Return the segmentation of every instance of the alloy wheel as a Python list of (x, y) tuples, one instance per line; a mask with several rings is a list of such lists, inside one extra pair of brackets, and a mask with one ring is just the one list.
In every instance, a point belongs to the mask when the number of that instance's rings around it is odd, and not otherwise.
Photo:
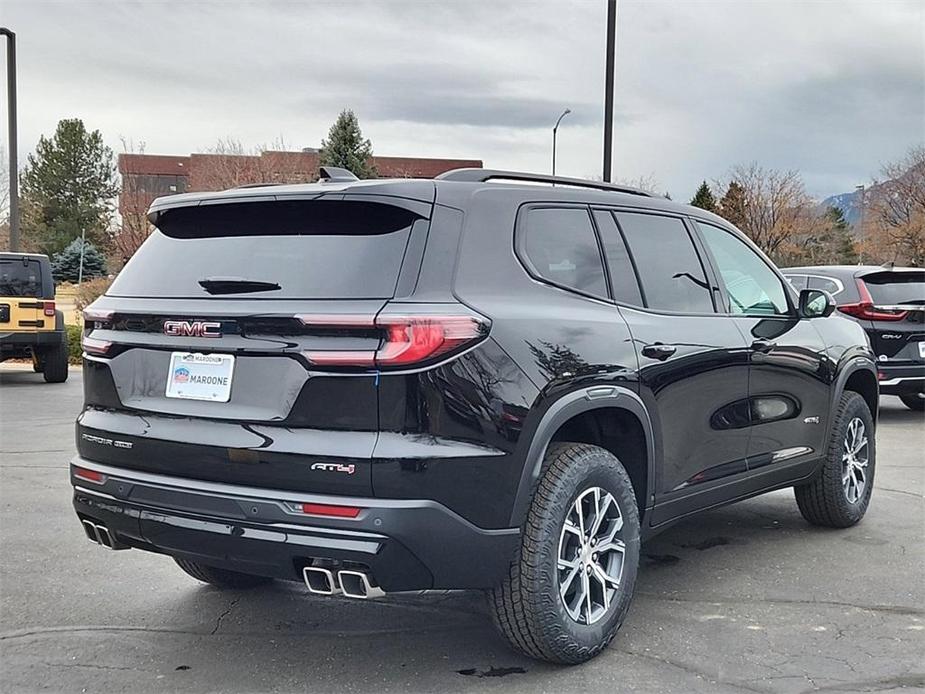
[(614, 495), (599, 487), (592, 487), (579, 494), (566, 516), (560, 535), (557, 565), (559, 594), (567, 613), (576, 622), (586, 625), (594, 624), (607, 613), (621, 585), (625, 553), (625, 544), (621, 534), (624, 526), (622, 513)]
[(851, 503), (856, 503), (862, 498), (866, 488), (868, 479), (869, 448), (865, 424), (860, 418), (855, 417), (849, 422), (844, 439), (842, 461), (842, 483), (846, 499)]

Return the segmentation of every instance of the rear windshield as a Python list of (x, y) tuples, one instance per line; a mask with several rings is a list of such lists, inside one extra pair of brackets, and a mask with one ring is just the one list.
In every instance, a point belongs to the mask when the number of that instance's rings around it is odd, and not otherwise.
[(925, 304), (925, 272), (885, 272), (864, 276), (863, 280), (873, 300), (876, 305)]
[(36, 260), (17, 258), (2, 258), (0, 262), (0, 296), (13, 297), (30, 297), (39, 298), (43, 296), (42, 273), (41, 264)]
[(169, 210), (158, 219), (158, 230), (152, 234), (118, 276), (107, 293), (112, 296), (133, 297), (206, 298), (216, 295), (260, 299), (391, 298), (394, 291), (412, 224), (421, 217), (408, 210), (387, 204), (350, 201), (284, 201), (209, 205)]

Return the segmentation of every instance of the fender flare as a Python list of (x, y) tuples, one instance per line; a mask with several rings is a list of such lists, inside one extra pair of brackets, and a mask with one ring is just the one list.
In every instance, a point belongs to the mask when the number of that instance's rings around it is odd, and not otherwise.
[[(878, 399), (879, 397), (879, 381), (877, 375), (876, 363), (867, 355), (854, 355), (837, 373), (832, 387), (829, 411), (833, 412), (836, 404), (844, 391), (848, 379), (855, 373), (862, 371), (866, 371), (870, 373), (876, 386)], [(826, 434), (826, 442), (831, 434), (832, 419), (830, 416)], [(878, 408), (874, 407), (871, 414), (876, 425), (878, 418)]]
[(577, 415), (597, 409), (612, 408), (625, 410), (636, 417), (642, 426), (646, 442), (647, 476), (647, 487), (644, 491), (645, 508), (650, 508), (655, 479), (655, 445), (654, 430), (649, 412), (639, 395), (625, 386), (598, 386), (587, 387), (567, 393), (554, 402), (543, 415), (534, 432), (529, 445), (516, 494), (511, 517), (510, 527), (520, 527), (527, 513), (536, 483), (539, 477), (546, 451), (554, 433), (567, 421)]

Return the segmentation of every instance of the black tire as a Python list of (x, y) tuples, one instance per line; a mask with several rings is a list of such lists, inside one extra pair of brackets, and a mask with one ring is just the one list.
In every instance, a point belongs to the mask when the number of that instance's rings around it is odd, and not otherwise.
[[(544, 459), (543, 469), (522, 532), (521, 547), (511, 565), (508, 577), (488, 595), (495, 626), (514, 649), (530, 657), (560, 664), (574, 664), (586, 661), (600, 653), (611, 641), (623, 622), (633, 595), (639, 560), (639, 519), (633, 487), (629, 477), (619, 460), (607, 450), (589, 444), (555, 443), (550, 445)], [(559, 571), (557, 566), (564, 523), (580, 495), (594, 486), (610, 493), (616, 501), (623, 521), (620, 537), (625, 544), (622, 576), (607, 610), (590, 624), (578, 622), (570, 616), (559, 593)]]
[[(794, 487), (795, 495), (800, 512), (807, 521), (815, 525), (836, 528), (846, 528), (858, 523), (866, 513), (873, 488), (876, 456), (875, 432), (872, 415), (864, 398), (856, 392), (846, 391), (841, 396), (833, 414), (833, 422), (824, 462), (818, 475), (809, 483)], [(844, 486), (846, 442), (849, 425), (856, 419), (860, 420), (864, 427), (867, 440), (867, 463), (864, 469), (864, 487), (855, 500), (849, 499), (849, 493)]]
[(925, 411), (925, 394), (921, 393), (911, 393), (909, 394), (904, 394), (899, 396), (904, 405), (910, 409), (916, 411)]
[(45, 381), (49, 383), (61, 383), (66, 381), (68, 377), (68, 347), (66, 337), (63, 341), (54, 347), (44, 351), (40, 360)]
[(252, 588), (272, 582), (273, 578), (242, 573), (205, 565), (197, 562), (176, 558), (173, 559), (183, 571), (192, 577), (202, 582), (223, 588), (234, 589), (243, 589)]

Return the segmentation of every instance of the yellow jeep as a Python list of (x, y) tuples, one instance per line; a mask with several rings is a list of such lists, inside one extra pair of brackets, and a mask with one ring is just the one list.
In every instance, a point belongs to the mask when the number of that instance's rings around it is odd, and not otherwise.
[(0, 253), (0, 361), (15, 358), (31, 358), (34, 370), (43, 373), (45, 381), (51, 383), (65, 382), (68, 375), (68, 351), (67, 336), (62, 311), (56, 310), (54, 284), (49, 258), (45, 255), (21, 253)]

